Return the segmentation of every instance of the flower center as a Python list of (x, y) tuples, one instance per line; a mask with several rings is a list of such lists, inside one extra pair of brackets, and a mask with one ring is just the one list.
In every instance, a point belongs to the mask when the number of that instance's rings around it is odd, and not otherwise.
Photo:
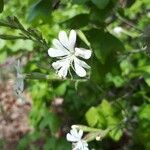
[(69, 57), (70, 57), (71, 62), (75, 57), (75, 53), (73, 52), (71, 52)]

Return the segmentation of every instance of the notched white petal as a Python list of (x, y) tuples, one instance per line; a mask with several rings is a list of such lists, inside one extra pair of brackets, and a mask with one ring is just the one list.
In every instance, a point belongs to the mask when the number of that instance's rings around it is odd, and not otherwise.
[(63, 67), (62, 66), (58, 72), (58, 76), (62, 78), (66, 78), (68, 72), (68, 68), (70, 67), (64, 66)]
[(69, 41), (70, 49), (72, 49), (73, 50), (75, 46), (76, 40), (76, 31), (75, 30), (71, 30), (69, 36)]
[(52, 67), (56, 70), (60, 69), (62, 66), (61, 62), (59, 61), (54, 62), (52, 63)]
[(78, 140), (78, 139), (69, 133), (66, 135), (67, 140), (71, 142), (77, 142)]
[(80, 129), (78, 133), (80, 138), (83, 136), (83, 131), (81, 130)]
[(55, 39), (54, 39), (52, 43), (53, 43), (54, 47), (59, 50), (65, 51), (65, 52), (69, 53), (69, 51), (64, 47), (63, 46), (60, 42), (59, 40)]
[(74, 61), (81, 66), (85, 68), (90, 69), (90, 66), (85, 62), (77, 58), (75, 58)]
[(70, 132), (72, 135), (80, 139), (80, 137), (79, 137), (77, 129), (72, 129)]
[(48, 51), (48, 55), (51, 57), (59, 57), (68, 55), (68, 52), (66, 51), (53, 48), (49, 48)]
[(69, 40), (65, 31), (60, 31), (58, 36), (59, 40), (63, 46), (67, 48), (68, 50), (69, 48)]
[(81, 57), (85, 59), (89, 59), (91, 57), (92, 51), (90, 50), (85, 49), (81, 48), (75, 48), (75, 55)]
[(85, 77), (86, 76), (86, 72), (84, 68), (75, 61), (74, 60), (74, 65), (76, 74), (81, 77)]
[(61, 59), (63, 60), (59, 60), (57, 61), (52, 63), (52, 66), (56, 71), (59, 77), (64, 78), (67, 76), (68, 70), (70, 66), (69, 61), (66, 59)]

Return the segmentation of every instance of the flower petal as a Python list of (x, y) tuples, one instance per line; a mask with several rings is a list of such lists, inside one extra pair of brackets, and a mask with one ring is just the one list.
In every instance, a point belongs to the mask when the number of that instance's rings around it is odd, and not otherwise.
[(69, 44), (69, 40), (65, 31), (60, 31), (58, 36), (59, 38), (59, 40), (64, 47), (68, 49), (70, 49)]
[(63, 60), (59, 60), (57, 61), (52, 63), (52, 67), (56, 70), (57, 70), (58, 76), (61, 77), (65, 78), (67, 75), (68, 70), (70, 66), (70, 61), (67, 59), (61, 59)]
[(66, 77), (68, 72), (69, 66), (63, 66), (63, 68), (62, 66), (58, 72), (58, 76), (62, 78), (65, 78)]
[(83, 136), (83, 131), (81, 129), (81, 133), (78, 133), (78, 130), (74, 128), (74, 129), (71, 130), (70, 133), (79, 140), (81, 140), (82, 134)]
[(88, 145), (86, 141), (82, 140), (79, 141), (75, 143), (73, 143), (73, 150), (89, 150), (88, 147)]
[(90, 50), (85, 49), (81, 48), (75, 48), (75, 55), (81, 57), (85, 59), (89, 59), (91, 57), (92, 51)]
[(81, 66), (85, 68), (90, 69), (90, 66), (88, 64), (81, 60), (77, 58), (74, 58), (74, 62), (75, 60), (76, 62), (77, 63)]
[(83, 131), (81, 130), (79, 130), (78, 134), (81, 139), (83, 135)]
[(68, 52), (66, 51), (53, 48), (49, 48), (48, 51), (48, 55), (51, 57), (59, 57), (68, 55)]
[(86, 72), (84, 68), (83, 69), (82, 65), (80, 65), (76, 59), (74, 59), (74, 63), (75, 71), (78, 76), (82, 77), (86, 76)]
[(59, 50), (59, 49), (63, 51), (64, 51), (69, 54), (69, 51), (64, 47), (63, 46), (60, 42), (59, 40), (55, 39), (54, 39), (52, 43), (53, 43), (54, 47)]
[(78, 140), (78, 139), (69, 133), (66, 135), (67, 140), (71, 142), (77, 142)]
[(52, 63), (52, 67), (56, 70), (60, 69), (62, 66), (62, 61), (60, 60), (57, 61)]
[(69, 43), (70, 49), (72, 49), (73, 50), (75, 46), (76, 40), (76, 31), (75, 30), (71, 30), (69, 36)]

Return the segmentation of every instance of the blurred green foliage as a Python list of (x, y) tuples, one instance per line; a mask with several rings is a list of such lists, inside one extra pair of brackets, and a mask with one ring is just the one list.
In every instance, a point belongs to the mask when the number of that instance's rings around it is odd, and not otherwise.
[[(13, 0), (5, 0), (3, 5), (3, 0), (0, 0), (0, 23), (0, 54), (0, 64), (11, 57), (20, 58), (26, 58), (27, 63), (24, 67), (24, 72), (28, 74), (32, 73), (31, 79), (26, 79), (27, 90), (32, 97), (33, 103), (30, 115), (31, 124), (34, 128), (34, 132), (27, 135), (18, 142), (18, 150), (28, 149), (35, 150), (41, 149), (48, 150), (67, 150), (71, 149), (71, 145), (64, 139), (66, 134), (72, 124), (82, 124), (101, 129), (113, 128), (103, 141), (95, 141), (88, 144), (90, 148), (110, 150), (114, 149), (119, 150), (129, 149), (136, 150), (150, 150), (150, 67), (149, 49), (150, 45), (150, 30), (148, 27), (150, 23), (150, 4), (149, 0), (61, 0), (27, 0), (23, 1)], [(52, 39), (56, 38), (60, 30), (70, 31), (72, 29), (76, 29), (78, 33), (78, 38), (77, 45), (80, 47), (91, 48), (93, 52), (92, 57), (88, 63), (91, 67), (90, 74), (90, 79), (85, 82), (66, 80), (52, 80), (56, 75), (51, 66), (51, 58), (49, 58), (47, 53), (48, 47), (52, 47)], [(3, 20), (7, 20), (7, 16), (16, 16), (30, 35), (26, 37), (23, 29), (10, 28), (3, 24)], [(63, 103), (58, 106), (55, 103), (55, 99), (63, 97)], [(42, 149), (35, 143), (42, 140)], [(120, 31), (116, 32), (115, 27), (121, 27)], [(50, 78), (46, 79), (45, 74)], [(31, 30), (35, 28), (38, 30)], [(7, 41), (1, 39), (8, 39)]]

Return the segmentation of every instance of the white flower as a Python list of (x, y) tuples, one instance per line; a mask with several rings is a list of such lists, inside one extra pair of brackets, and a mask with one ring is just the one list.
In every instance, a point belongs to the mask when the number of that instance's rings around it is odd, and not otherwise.
[(89, 69), (90, 67), (88, 64), (78, 58), (79, 57), (83, 59), (89, 59), (91, 56), (92, 52), (93, 51), (82, 48), (79, 48), (75, 47), (76, 41), (76, 32), (75, 30), (71, 30), (69, 36), (69, 38), (67, 35), (65, 31), (60, 31), (59, 34), (58, 39), (54, 39), (53, 42), (54, 48), (50, 48), (48, 49), (48, 53), (50, 57), (57, 57), (60, 59), (52, 63), (53, 68), (56, 70), (59, 76), (60, 77), (64, 78), (68, 75), (67, 74), (70, 67), (71, 66), (74, 71), (75, 71), (78, 76), (82, 77), (86, 76), (86, 70), (83, 68), (85, 68)]
[(80, 141), (83, 135), (83, 131), (81, 130), (78, 131), (76, 128), (73, 128), (69, 131), (71, 132), (66, 135), (68, 136), (66, 136), (68, 141), (72, 142), (76, 142)]
[(78, 131), (76, 128), (73, 128), (69, 131), (71, 132), (66, 135), (67, 140), (73, 143), (73, 150), (89, 150), (88, 147), (88, 143), (84, 140), (82, 139), (83, 133), (83, 131), (81, 130)]

